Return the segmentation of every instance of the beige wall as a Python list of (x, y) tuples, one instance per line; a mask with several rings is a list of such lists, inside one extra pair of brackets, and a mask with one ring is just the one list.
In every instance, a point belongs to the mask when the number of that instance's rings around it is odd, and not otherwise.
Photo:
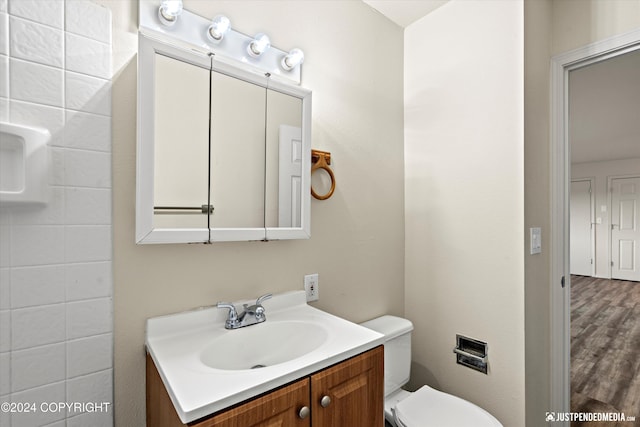
[(249, 34), (264, 30), (271, 36), (273, 44), (284, 49), (300, 46), (306, 53), (302, 85), (313, 90), (313, 114), (312, 147), (331, 152), (337, 183), (336, 193), (327, 201), (312, 200), (312, 238), (302, 241), (228, 243), (208, 245), (134, 245), (136, 60), (128, 61), (126, 51), (131, 49), (131, 36), (137, 18), (135, 12), (116, 1), (104, 1), (114, 12), (116, 30), (130, 34), (114, 34), (115, 55), (123, 58), (113, 82), (114, 265), (115, 365), (115, 408), (117, 426), (144, 426), (144, 331), (146, 318), (227, 300), (250, 298), (264, 293), (301, 289), (304, 273), (320, 273), (320, 300), (315, 306), (357, 322), (386, 313), (402, 315), (404, 302), (403, 131), (403, 31), (361, 2), (343, 1), (185, 1), (185, 8), (209, 17), (221, 13), (228, 14), (235, 28)]
[(640, 0), (553, 0), (553, 38), (552, 51), (554, 55), (569, 51), (603, 39), (630, 31), (640, 26)]
[[(525, 226), (523, 231), (525, 239), (525, 354), (526, 402), (526, 426), (540, 426), (545, 412), (550, 410), (550, 357), (550, 339), (549, 335), (551, 314), (549, 295), (550, 270), (551, 266), (550, 238), (551, 220), (550, 209), (550, 150), (549, 139), (550, 125), (549, 121), (550, 113), (550, 63), (552, 24), (552, 0), (525, 0), (525, 120), (524, 124), (525, 138)], [(534, 255), (529, 254), (529, 227), (542, 227), (542, 253)]]
[[(481, 1), (453, 0), (405, 29), (405, 314), (414, 324), (414, 384), (427, 383), (476, 403), (495, 415), (507, 427), (521, 427), (525, 421), (524, 330), (524, 201), (523, 70), (524, 66), (523, 1)], [(452, 350), (458, 332), (489, 343), (489, 374), (485, 375), (456, 364)]]

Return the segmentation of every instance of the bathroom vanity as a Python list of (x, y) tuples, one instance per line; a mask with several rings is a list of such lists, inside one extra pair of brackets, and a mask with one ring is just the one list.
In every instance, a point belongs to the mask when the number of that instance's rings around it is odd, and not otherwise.
[[(384, 353), (382, 345), (384, 335), (307, 305), (305, 291), (295, 291), (276, 295), (264, 303), (266, 322), (233, 330), (224, 329), (228, 311), (212, 307), (147, 320), (147, 354), (147, 425), (155, 427), (194, 426), (248, 426), (268, 425), (291, 426), (383, 426)], [(232, 304), (237, 307), (256, 301), (241, 301)]]
[[(383, 347), (379, 346), (371, 350), (291, 383), (189, 424), (194, 427), (210, 427), (266, 425), (319, 427), (350, 426), (383, 426), (383, 409)], [(176, 412), (151, 357), (147, 355), (147, 425), (157, 427), (171, 427), (184, 426)]]

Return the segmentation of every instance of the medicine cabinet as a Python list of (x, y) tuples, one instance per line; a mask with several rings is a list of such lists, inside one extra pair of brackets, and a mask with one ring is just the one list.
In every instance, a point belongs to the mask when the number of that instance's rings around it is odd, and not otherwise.
[(206, 243), (224, 241), (302, 239), (310, 237), (310, 149), (311, 91), (274, 79), (267, 73), (261, 74), (217, 58), (212, 54), (178, 46), (140, 34), (138, 60), (138, 122), (136, 208), (136, 243)]

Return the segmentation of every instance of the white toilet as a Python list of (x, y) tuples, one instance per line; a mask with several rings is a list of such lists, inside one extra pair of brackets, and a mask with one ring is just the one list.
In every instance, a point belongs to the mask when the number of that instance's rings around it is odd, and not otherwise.
[(409, 381), (411, 360), (411, 333), (413, 326), (409, 320), (387, 315), (362, 323), (362, 325), (385, 335), (384, 353), (385, 377), (385, 419), (395, 427), (502, 427), (501, 423), (485, 410), (463, 399), (436, 390), (426, 385), (414, 392), (406, 391), (400, 388)]

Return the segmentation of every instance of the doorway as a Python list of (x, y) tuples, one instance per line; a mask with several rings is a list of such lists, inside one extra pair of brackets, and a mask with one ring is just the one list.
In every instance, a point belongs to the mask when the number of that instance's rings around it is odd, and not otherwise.
[[(571, 337), (570, 330), (571, 326), (570, 225), (570, 195), (572, 175), (572, 161), (573, 149), (570, 145), (569, 112), (569, 77), (572, 72), (640, 49), (640, 29), (632, 32), (596, 43), (553, 58), (552, 63), (552, 220), (551, 240), (552, 260), (551, 295), (552, 326), (551, 339), (551, 411), (571, 412), (571, 382), (570, 371)], [(598, 216), (611, 218), (610, 203), (596, 203), (596, 223)], [(603, 261), (609, 275), (611, 254), (599, 260), (596, 255), (595, 275), (598, 275), (598, 268)], [(601, 148), (607, 151), (606, 139)], [(605, 180), (616, 174), (609, 174)], [(558, 424), (569, 426), (568, 422)]]

